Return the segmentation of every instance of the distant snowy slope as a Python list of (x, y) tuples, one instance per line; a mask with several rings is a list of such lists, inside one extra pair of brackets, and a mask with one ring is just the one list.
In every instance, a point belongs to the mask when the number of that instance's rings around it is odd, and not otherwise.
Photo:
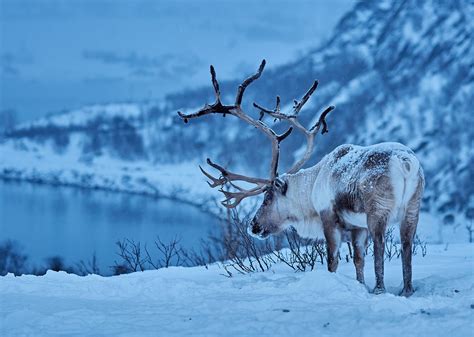
[[(328, 273), (324, 265), (311, 272), (297, 273), (282, 265), (276, 265), (272, 271), (228, 278), (221, 275), (222, 271), (218, 266), (186, 268), (175, 267), (105, 278), (97, 275), (82, 277), (62, 272), (49, 272), (44, 276), (27, 276), (15, 277), (11, 274), (0, 278), (0, 336), (99, 336), (302, 336), (452, 336), (467, 337), (472, 336), (474, 317), (474, 289), (472, 244), (448, 246), (429, 246), (427, 256), (414, 256), (414, 280), (415, 294), (409, 298), (396, 296), (401, 289), (401, 264), (399, 259), (387, 261), (385, 269), (387, 294), (374, 295), (355, 280), (353, 264), (342, 261), (337, 273)], [(367, 257), (366, 276), (369, 288), (374, 286), (373, 267), (371, 259)]]
[[(313, 163), (337, 145), (348, 142), (364, 145), (387, 141), (398, 141), (406, 144), (416, 152), (424, 168), (427, 182), (423, 210), (431, 214), (433, 220), (465, 235), (465, 225), (473, 222), (474, 214), (474, 136), (474, 46), (474, 2), (466, 0), (433, 1), (418, 3), (407, 1), (360, 2), (341, 20), (328, 43), (310, 51), (294, 62), (283, 66), (271, 68), (271, 59), (262, 77), (248, 89), (244, 99), (248, 111), (256, 114), (251, 107), (252, 100), (271, 107), (277, 94), (288, 110), (294, 98), (300, 98), (315, 78), (320, 79), (320, 86), (301, 114), (304, 123), (310, 124), (327, 105), (334, 104), (337, 108), (328, 118), (330, 132), (318, 138)], [(133, 167), (144, 165), (149, 168), (190, 163), (189, 169), (196, 173), (192, 186), (180, 178), (181, 172), (164, 176), (157, 175), (157, 180), (173, 180), (176, 197), (189, 197), (189, 187), (202, 196), (209, 192), (203, 177), (199, 178), (197, 167), (208, 156), (234, 169), (259, 174), (265, 173), (271, 149), (266, 138), (232, 117), (211, 116), (185, 124), (175, 115), (177, 110), (192, 111), (214, 100), (210, 83), (206, 88), (179, 92), (154, 105), (110, 105), (85, 108), (24, 125), (11, 132), (0, 147), (0, 173), (3, 177), (26, 179), (33, 177), (46, 182), (71, 183), (63, 177), (55, 180), (48, 175), (51, 171), (64, 173), (60, 159), (51, 167), (49, 160), (51, 153), (67, 157), (69, 162), (107, 176), (108, 169), (122, 172), (118, 181)], [(292, 136), (282, 144), (282, 168), (288, 167), (303, 144), (302, 136)], [(221, 83), (222, 99), (232, 101), (237, 85), (247, 74), (243, 74), (241, 79)], [(275, 128), (281, 131), (285, 125), (277, 124)], [(253, 60), (256, 68), (261, 60)]]

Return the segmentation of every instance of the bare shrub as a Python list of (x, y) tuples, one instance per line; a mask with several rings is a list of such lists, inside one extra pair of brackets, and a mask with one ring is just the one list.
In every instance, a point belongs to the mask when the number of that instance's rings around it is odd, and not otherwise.
[(155, 242), (155, 246), (158, 252), (158, 257), (154, 260), (151, 256), (148, 250), (145, 245), (147, 261), (154, 269), (167, 268), (171, 266), (183, 266), (186, 262), (186, 254), (184, 254), (184, 249), (180, 245), (180, 239), (176, 237), (168, 243), (164, 243), (158, 236)]
[(313, 270), (317, 264), (323, 264), (326, 256), (326, 246), (323, 240), (314, 240), (301, 238), (295, 230), (289, 230), (279, 235), (273, 236), (264, 241), (257, 240), (247, 233), (249, 218), (240, 219), (236, 212), (232, 211), (227, 222), (226, 230), (222, 237), (221, 241), (214, 238), (213, 242), (218, 244), (224, 253), (220, 264), (225, 271), (225, 276), (231, 277), (236, 272), (241, 274), (265, 271), (269, 269), (277, 262), (281, 262), (295, 271), (304, 271)]
[[(392, 226), (387, 229), (384, 239), (385, 245), (385, 259), (388, 259), (390, 261), (394, 258), (400, 258), (402, 250), (400, 240), (396, 237), (394, 233), (398, 228), (394, 226)], [(413, 242), (412, 251), (413, 255), (417, 255), (420, 251), (424, 258), (427, 253), (427, 243), (421, 239), (417, 234), (416, 234)], [(368, 246), (368, 250), (373, 257), (373, 243), (371, 239)]]
[[(225, 261), (220, 263), (225, 272), (225, 276), (231, 276), (236, 272), (242, 274), (269, 270), (273, 264), (279, 262), (298, 272), (313, 271), (319, 264), (323, 265), (327, 257), (327, 249), (325, 240), (317, 240), (301, 238), (295, 230), (288, 230), (263, 242), (255, 239), (248, 234), (246, 230), (249, 221), (248, 217), (241, 220), (236, 211), (232, 211), (226, 223), (225, 229), (221, 236), (212, 237), (211, 242), (213, 247), (219, 247), (216, 261)], [(401, 244), (395, 233), (396, 227), (389, 227), (385, 235), (385, 258), (389, 260), (401, 257)], [(413, 255), (421, 253), (424, 258), (427, 252), (427, 244), (416, 235), (413, 245)], [(353, 258), (352, 254), (351, 243), (348, 242), (348, 253), (345, 257), (346, 262), (350, 262)], [(370, 240), (368, 250), (373, 254), (373, 244)]]
[(473, 243), (474, 241), (474, 227), (471, 218), (471, 220), (470, 224), (466, 225), (466, 229), (468, 232), (468, 237), (469, 243)]
[(119, 252), (117, 254), (122, 260), (119, 264), (116, 260), (114, 268), (114, 272), (120, 271), (120, 273), (126, 273), (130, 272), (143, 271), (147, 269), (146, 267), (148, 259), (142, 255), (142, 251), (140, 242), (136, 242), (133, 240), (128, 239), (124, 239), (124, 240), (116, 242), (116, 244), (119, 248)]
[(273, 238), (268, 241), (258, 241), (251, 237), (247, 232), (247, 227), (250, 220), (248, 217), (240, 219), (237, 212), (234, 210), (229, 212), (229, 218), (224, 232), (223, 233), (221, 241), (217, 240), (212, 241), (218, 244), (224, 261), (221, 265), (226, 272), (226, 276), (231, 277), (234, 272), (242, 274), (268, 270), (274, 262), (270, 254), (274, 249), (275, 243)]
[(167, 268), (171, 266), (188, 266), (193, 265), (190, 258), (191, 254), (185, 251), (180, 244), (180, 239), (176, 238), (167, 243), (161, 240), (158, 235), (155, 242), (154, 241), (155, 251), (153, 255), (147, 247), (146, 244), (142, 246), (140, 242), (135, 242), (134, 240), (126, 239), (117, 242), (116, 244), (119, 250), (117, 253), (121, 261), (115, 261), (115, 265), (111, 267), (115, 275), (123, 274), (133, 272), (154, 269)]
[(91, 259), (90, 260), (86, 262), (83, 260), (76, 264), (76, 266), (73, 273), (83, 276), (91, 274), (101, 275), (100, 269), (98, 265), (98, 261), (95, 252), (94, 252)]
[(295, 230), (287, 230), (284, 234), (288, 248), (283, 250), (274, 250), (272, 253), (276, 259), (294, 270), (303, 272), (309, 270), (313, 270), (317, 264), (324, 264), (326, 257), (326, 245), (324, 240), (317, 240), (301, 238)]
[(207, 269), (210, 264), (220, 260), (215, 252), (215, 246), (211, 244), (210, 240), (201, 240), (201, 246), (199, 250), (191, 249), (187, 250), (183, 249), (181, 251), (183, 257), (186, 262), (186, 265), (191, 266), (203, 266)]
[[(311, 271), (324, 264), (327, 256), (327, 248), (324, 240), (316, 240), (301, 238), (295, 230), (288, 230), (281, 234), (273, 236), (265, 241), (258, 240), (247, 234), (247, 228), (250, 221), (249, 217), (240, 218), (236, 210), (227, 212), (227, 219), (222, 222), (220, 232), (212, 232), (206, 240), (202, 240), (200, 249), (185, 250), (181, 245), (179, 238), (175, 237), (167, 243), (157, 236), (152, 249), (133, 240), (125, 239), (116, 243), (118, 250), (117, 254), (119, 258), (111, 267), (113, 274), (118, 275), (132, 272), (164, 268), (175, 266), (203, 266), (207, 268), (210, 263), (217, 263), (224, 271), (224, 276), (231, 277), (236, 273), (241, 274), (268, 271), (275, 263), (281, 263), (297, 272)], [(90, 261), (85, 262), (81, 260), (74, 268), (66, 266), (62, 258), (57, 255), (47, 260), (47, 267), (38, 268), (28, 271), (41, 276), (48, 269), (57, 271), (61, 270), (75, 273), (79, 275), (101, 274), (95, 253)], [(18, 252), (18, 248), (9, 241), (0, 246), (0, 272), (4, 275), (8, 272), (12, 272), (18, 275), (27, 271), (25, 266), (26, 256)], [(387, 231), (385, 238), (385, 256), (388, 260), (401, 257), (401, 244), (394, 234), (395, 227), (391, 227)], [(427, 251), (426, 244), (416, 235), (413, 246), (413, 255), (420, 253), (425, 256)], [(345, 257), (346, 262), (350, 262), (352, 258), (351, 246), (348, 242), (348, 252)], [(370, 242), (368, 249), (373, 254), (373, 244)]]
[(113, 275), (118, 275), (131, 273), (132, 272), (124, 263), (120, 264), (116, 262), (114, 263), (116, 264), (111, 267), (113, 271)]
[(61, 256), (55, 255), (57, 256), (53, 256), (46, 259), (46, 266), (45, 271), (50, 270), (57, 272), (62, 271), (64, 271), (68, 273), (76, 273), (76, 272), (73, 267), (69, 266), (66, 265), (63, 258)]
[(401, 246), (400, 242), (396, 239), (394, 233), (395, 227), (391, 226), (387, 230), (385, 234), (385, 259), (388, 259), (390, 262), (394, 257), (399, 258), (401, 254)]
[(427, 242), (420, 239), (418, 235), (416, 235), (414, 241), (412, 251), (413, 255), (417, 255), (418, 251), (419, 248), (423, 257), (425, 257), (427, 253)]
[[(327, 256), (326, 241), (301, 238), (295, 230), (289, 230), (263, 241), (254, 238), (246, 232), (250, 221), (249, 217), (240, 218), (236, 210), (227, 212), (227, 219), (222, 222), (219, 232), (210, 233), (207, 239), (201, 241), (201, 248), (186, 250), (181, 245), (180, 239), (176, 237), (168, 242), (163, 241), (158, 235), (152, 248), (130, 239), (124, 239), (116, 243), (119, 257), (111, 267), (113, 274), (118, 275), (133, 272), (177, 266), (208, 266), (213, 263), (217, 263), (224, 271), (224, 276), (231, 277), (235, 274), (243, 274), (267, 271), (278, 262), (297, 272), (311, 271), (324, 264)], [(55, 271), (64, 271), (80, 275), (101, 274), (98, 264), (96, 253), (87, 261), (82, 260), (73, 267), (66, 265), (60, 256), (54, 256), (48, 259), (45, 266), (27, 268), (27, 255), (22, 253), (20, 247), (12, 241), (5, 241), (0, 247), (0, 275), (5, 275), (10, 272), (19, 275), (26, 273), (37, 275), (44, 275), (48, 269)], [(385, 258), (390, 260), (401, 257), (401, 245), (395, 234), (395, 227), (390, 227), (387, 231), (385, 237)], [(427, 253), (427, 244), (416, 235), (411, 252), (415, 255), (420, 253), (424, 257)], [(348, 242), (348, 252), (345, 256), (346, 262), (350, 262), (352, 258), (351, 246)], [(373, 254), (373, 245), (371, 241), (367, 250)]]
[(27, 272), (26, 267), (26, 263), (28, 259), (27, 255), (23, 254), (20, 246), (16, 242), (9, 240), (5, 240), (0, 246), (0, 275), (3, 276), (9, 273), (12, 273), (17, 276)]

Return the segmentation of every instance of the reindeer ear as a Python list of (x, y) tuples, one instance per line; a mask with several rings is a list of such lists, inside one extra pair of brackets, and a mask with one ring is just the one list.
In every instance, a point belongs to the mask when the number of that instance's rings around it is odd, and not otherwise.
[(278, 191), (283, 195), (285, 195), (287, 190), (287, 182), (282, 179), (278, 178), (276, 178), (273, 183), (273, 185), (277, 190)]

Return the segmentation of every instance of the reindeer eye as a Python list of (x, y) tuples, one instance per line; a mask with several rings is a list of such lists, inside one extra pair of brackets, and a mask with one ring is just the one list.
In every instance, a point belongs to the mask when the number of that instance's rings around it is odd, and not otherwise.
[(275, 182), (275, 186), (282, 195), (285, 195), (287, 190), (287, 185), (286, 181), (278, 179), (276, 179)]

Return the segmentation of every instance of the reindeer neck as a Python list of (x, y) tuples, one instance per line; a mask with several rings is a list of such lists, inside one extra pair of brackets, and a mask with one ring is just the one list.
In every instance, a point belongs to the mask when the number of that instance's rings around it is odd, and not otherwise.
[(317, 215), (311, 199), (312, 191), (315, 182), (320, 170), (320, 166), (319, 163), (309, 168), (300, 170), (297, 173), (284, 175), (284, 179), (288, 182), (287, 198), (293, 201), (295, 207), (303, 218), (312, 218)]

